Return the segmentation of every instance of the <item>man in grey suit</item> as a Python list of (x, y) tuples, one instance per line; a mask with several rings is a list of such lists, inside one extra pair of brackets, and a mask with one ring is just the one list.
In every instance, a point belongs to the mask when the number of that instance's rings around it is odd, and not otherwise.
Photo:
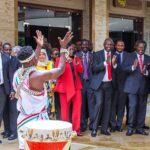
[[(3, 117), (3, 112), (6, 104), (7, 98), (8, 96), (13, 97), (13, 92), (12, 83), (11, 85), (12, 81), (12, 77), (13, 79), (12, 73), (13, 75), (12, 68), (10, 62), (10, 58), (5, 54), (0, 51), (0, 96), (1, 94), (0, 103), (0, 122), (2, 121)], [(0, 142), (1, 144), (1, 140)]]

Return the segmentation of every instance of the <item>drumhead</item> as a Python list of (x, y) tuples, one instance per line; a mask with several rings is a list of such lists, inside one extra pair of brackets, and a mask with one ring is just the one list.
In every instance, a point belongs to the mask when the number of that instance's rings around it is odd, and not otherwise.
[(41, 120), (39, 121), (33, 121), (26, 124), (26, 127), (30, 129), (41, 130), (57, 130), (55, 129), (60, 130), (65, 129), (72, 128), (72, 124), (68, 122), (61, 121), (51, 120), (45, 120), (41, 121)]

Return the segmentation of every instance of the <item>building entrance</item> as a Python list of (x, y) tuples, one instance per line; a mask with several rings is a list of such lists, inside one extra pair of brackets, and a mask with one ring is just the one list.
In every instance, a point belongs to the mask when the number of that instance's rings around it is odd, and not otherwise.
[(109, 32), (110, 36), (114, 41), (114, 42), (120, 39), (124, 41), (126, 46), (125, 49), (127, 52), (131, 52), (134, 51), (134, 43), (138, 40), (143, 39), (143, 18), (126, 17), (124, 16), (112, 16), (114, 15), (110, 16)]

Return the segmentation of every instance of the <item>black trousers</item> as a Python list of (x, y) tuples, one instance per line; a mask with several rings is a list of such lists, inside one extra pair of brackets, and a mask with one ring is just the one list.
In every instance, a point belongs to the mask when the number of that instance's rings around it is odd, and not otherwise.
[(0, 85), (0, 124), (1, 126), (1, 122), (3, 118), (3, 114), (5, 105), (7, 100), (7, 95), (4, 88), (4, 85)]
[(108, 128), (110, 118), (110, 114), (111, 104), (113, 93), (113, 89), (112, 82), (103, 82), (98, 90), (94, 91), (95, 102), (94, 113), (94, 118), (93, 129), (97, 129), (97, 126), (98, 128), (100, 117), (101, 119), (101, 126), (102, 126), (101, 130), (106, 131)]
[(123, 92), (123, 89), (116, 89), (115, 92), (114, 96), (113, 94), (113, 99), (111, 105), (111, 111), (110, 122), (110, 126), (113, 128), (117, 127), (115, 126), (121, 127), (122, 125), (124, 115), (126, 103), (127, 101), (127, 94)]
[(87, 121), (89, 116), (90, 122), (90, 124), (89, 125), (91, 129), (93, 125), (94, 115), (93, 111), (94, 109), (94, 98), (93, 91), (94, 90), (90, 89), (90, 84), (89, 80), (83, 80), (82, 83), (83, 83), (82, 86), (83, 84), (82, 95), (82, 105), (81, 120), (81, 129), (86, 129), (87, 127)]
[(7, 99), (5, 107), (3, 116), (4, 126), (4, 131), (9, 133), (12, 134), (17, 135), (17, 119), (18, 115), (17, 106), (16, 107), (17, 103), (17, 99), (10, 100), (8, 96)]
[[(146, 112), (147, 99), (147, 95), (137, 94), (128, 94), (129, 100), (129, 114), (128, 125), (128, 129), (132, 129), (135, 128), (139, 130), (142, 130), (144, 126), (145, 122)], [(135, 123), (135, 119), (136, 121), (136, 126)]]

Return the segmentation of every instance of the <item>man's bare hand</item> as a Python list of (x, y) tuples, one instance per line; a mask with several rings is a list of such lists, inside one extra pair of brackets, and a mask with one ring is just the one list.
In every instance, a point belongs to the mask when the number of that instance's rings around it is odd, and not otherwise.
[(112, 65), (116, 65), (117, 63), (117, 56), (115, 55), (113, 55), (112, 61)]
[(15, 97), (15, 92), (11, 92), (9, 98), (10, 96), (10, 100), (13, 100)]
[(109, 55), (108, 54), (106, 62), (108, 63), (112, 62), (109, 60), (111, 60), (111, 56)]
[(70, 31), (68, 31), (62, 40), (60, 37), (58, 37), (61, 48), (66, 48), (66, 47), (70, 41), (71, 41), (73, 37), (73, 33)]
[(34, 38), (37, 44), (37, 47), (42, 48), (44, 43), (44, 36), (43, 36), (41, 31), (37, 30), (36, 31), (36, 36), (34, 36)]
[(135, 59), (134, 61), (134, 65), (133, 63), (134, 70), (136, 70), (138, 65), (139, 65), (138, 59)]
[(144, 75), (146, 74), (147, 66), (145, 64), (142, 69), (141, 73)]

